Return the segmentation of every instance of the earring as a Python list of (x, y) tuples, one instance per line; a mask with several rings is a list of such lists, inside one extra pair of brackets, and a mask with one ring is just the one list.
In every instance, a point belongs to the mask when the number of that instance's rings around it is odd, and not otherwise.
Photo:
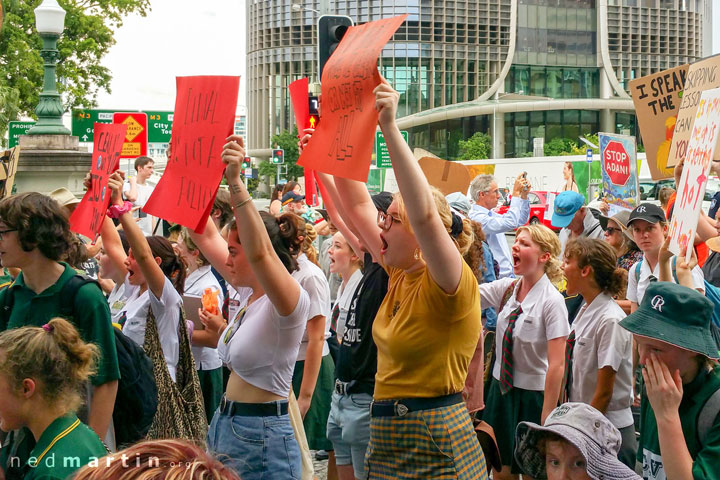
[(414, 259), (417, 260), (421, 260), (422, 256), (422, 254), (419, 248), (419, 247), (415, 249), (414, 254)]

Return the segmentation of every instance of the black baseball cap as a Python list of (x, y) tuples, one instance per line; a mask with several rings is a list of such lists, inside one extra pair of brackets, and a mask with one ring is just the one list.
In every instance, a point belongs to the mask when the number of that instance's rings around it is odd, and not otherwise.
[(630, 214), (627, 224), (628, 228), (634, 220), (643, 220), (653, 224), (666, 221), (666, 217), (664, 211), (657, 205), (650, 203), (642, 203), (635, 208)]

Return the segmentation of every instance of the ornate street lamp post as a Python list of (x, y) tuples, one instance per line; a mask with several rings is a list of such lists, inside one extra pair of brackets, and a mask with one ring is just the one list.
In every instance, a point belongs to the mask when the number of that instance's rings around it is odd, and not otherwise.
[(56, 0), (44, 0), (42, 4), (34, 10), (36, 18), (36, 28), (43, 41), (43, 47), (41, 54), (44, 61), (44, 84), (35, 112), (38, 118), (37, 124), (28, 131), (28, 135), (69, 135), (72, 133), (62, 124), (62, 117), (64, 110), (60, 95), (57, 91), (56, 74), (56, 67), (58, 56), (57, 41), (64, 29), (65, 12), (59, 5)]

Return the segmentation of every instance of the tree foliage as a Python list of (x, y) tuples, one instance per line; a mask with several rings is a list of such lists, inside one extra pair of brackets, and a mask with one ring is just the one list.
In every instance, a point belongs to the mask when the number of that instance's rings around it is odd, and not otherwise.
[(482, 132), (477, 132), (467, 140), (459, 140), (459, 154), (458, 158), (462, 160), (488, 159), (492, 152), (492, 139), (490, 135)]
[[(284, 173), (286, 165), (287, 167), (287, 174), (283, 178), (294, 180), (304, 175), (304, 167), (297, 165), (297, 161), (299, 157), (299, 150), (297, 146), (298, 139), (297, 134), (297, 129), (295, 126), (292, 131), (284, 131), (271, 137), (271, 143), (274, 148), (280, 148), (284, 150), (284, 164), (281, 168)], [(270, 160), (263, 160), (259, 166), (259, 175), (268, 176), (275, 178), (277, 174), (277, 165), (273, 164)], [(275, 182), (278, 182), (276, 177)]]
[[(102, 90), (110, 92), (111, 73), (108, 68), (101, 65), (101, 60), (115, 43), (113, 34), (122, 24), (124, 18), (131, 14), (138, 14), (145, 16), (150, 9), (150, 0), (58, 0), (61, 7), (66, 10), (65, 29), (58, 42), (58, 90), (63, 96), (64, 105), (68, 109), (82, 106), (87, 108), (96, 106), (97, 95)], [(43, 83), (43, 61), (40, 55), (42, 41), (36, 31), (34, 10), (43, 0), (1, 0), (5, 15), (0, 38), (0, 99), (17, 98), (16, 111), (0, 115), (0, 131), (7, 130), (7, 121), (16, 120), (20, 115), (35, 118), (34, 112)]]

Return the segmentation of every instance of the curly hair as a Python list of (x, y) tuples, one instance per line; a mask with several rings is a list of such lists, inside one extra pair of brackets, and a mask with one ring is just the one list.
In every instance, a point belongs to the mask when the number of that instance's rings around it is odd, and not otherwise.
[[(453, 240), (462, 256), (467, 252), (474, 240), (473, 228), (469, 219), (465, 218), (461, 218), (462, 222), (462, 231), (456, 236), (451, 235), (453, 220), (453, 215), (457, 215), (452, 212), (446, 199), (440, 190), (430, 185), (430, 190), (440, 218), (448, 233)], [(399, 215), (404, 227), (414, 234), (408, 218), (402, 195), (398, 192), (393, 197), (398, 204)]]
[(63, 258), (70, 247), (74, 236), (69, 229), (69, 224), (59, 204), (50, 197), (36, 192), (25, 192), (8, 197), (0, 201), (0, 219), (11, 229), (16, 229), (21, 247), (24, 251), (29, 252), (36, 248), (48, 259), (58, 261)]
[[(276, 217), (269, 213), (261, 211), (260, 215), (265, 227), (271, 243), (275, 252), (289, 273), (295, 272), (298, 268), (296, 257), (301, 251), (302, 243), (299, 232), (300, 227), (295, 221), (293, 217), (296, 217), (304, 224), (303, 220), (295, 214), (287, 213)], [(237, 235), (237, 223), (233, 218), (226, 228), (235, 235)]]
[(68, 249), (61, 259), (69, 264), (72, 268), (81, 268), (83, 264), (87, 261), (89, 257), (87, 248), (80, 238), (73, 235), (72, 240)]
[(467, 252), (462, 256), (470, 267), (479, 283), (483, 283), (483, 276), (487, 268), (492, 268), (492, 265), (488, 267), (485, 263), (483, 253), (483, 243), (485, 240), (485, 236), (480, 223), (472, 220), (470, 222), (473, 230), (474, 240)]
[(302, 250), (306, 255), (311, 262), (319, 266), (318, 257), (318, 252), (313, 243), (318, 235), (313, 225), (306, 223), (305, 226), (305, 234), (302, 245)]
[(6, 377), (11, 388), (17, 391), (22, 389), (23, 380), (29, 378), (36, 381), (39, 393), (46, 402), (69, 412), (74, 412), (82, 405), (81, 388), (94, 372), (100, 351), (97, 346), (83, 341), (74, 326), (63, 318), (54, 318), (42, 327), (24, 327), (5, 331), (0, 336), (0, 371)]
[(165, 439), (163, 440), (152, 440), (140, 442), (109, 457), (104, 457), (95, 465), (91, 464), (77, 471), (72, 478), (76, 480), (240, 480), (236, 473), (199, 447), (185, 440), (175, 439)]
[(516, 231), (516, 237), (522, 232), (527, 232), (530, 236), (533, 242), (539, 246), (542, 252), (551, 254), (549, 259), (544, 266), (545, 273), (553, 284), (559, 285), (563, 278), (563, 273), (561, 267), (561, 262), (559, 257), (561, 253), (561, 245), (557, 235), (547, 227), (543, 225), (528, 225), (519, 227)]
[(613, 295), (617, 295), (625, 289), (627, 278), (627, 271), (617, 267), (615, 253), (611, 246), (605, 241), (583, 237), (579, 237), (569, 242), (566, 246), (564, 254), (567, 259), (575, 259), (579, 268), (591, 267), (593, 279), (596, 284), (602, 291)]

